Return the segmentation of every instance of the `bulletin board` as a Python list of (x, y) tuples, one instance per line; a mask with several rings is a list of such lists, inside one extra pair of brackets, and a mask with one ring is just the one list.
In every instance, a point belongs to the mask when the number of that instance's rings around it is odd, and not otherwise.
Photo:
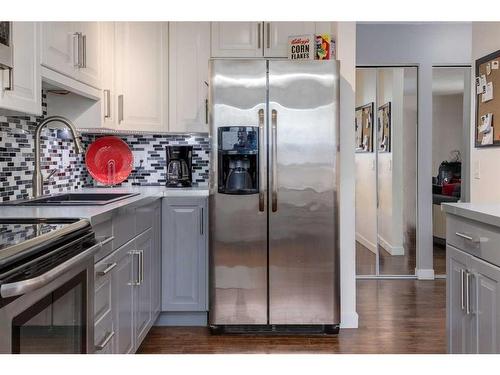
[(378, 108), (377, 121), (378, 126), (377, 131), (378, 137), (377, 142), (377, 146), (378, 152), (391, 152), (391, 130), (392, 125), (391, 102), (388, 102)]
[[(475, 139), (475, 147), (491, 147), (500, 146), (500, 54), (500, 50), (476, 60), (476, 82), (475, 86), (476, 104)], [(483, 102), (483, 95), (486, 95), (484, 99), (488, 99), (490, 94), (492, 98)], [(491, 91), (488, 95), (486, 91), (488, 84)], [(491, 130), (490, 138), (485, 138)], [(489, 122), (491, 129), (487, 125)], [(488, 115), (491, 118), (488, 120)], [(486, 88), (484, 85), (486, 82)]]
[(356, 108), (355, 124), (356, 144), (356, 153), (366, 153), (373, 152), (373, 141), (374, 107), (374, 103), (373, 102)]

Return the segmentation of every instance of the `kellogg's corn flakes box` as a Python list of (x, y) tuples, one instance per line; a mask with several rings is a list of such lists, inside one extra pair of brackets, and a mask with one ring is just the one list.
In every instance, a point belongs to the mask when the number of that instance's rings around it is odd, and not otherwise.
[(290, 36), (289, 41), (288, 58), (294, 60), (314, 60), (314, 35), (298, 35), (296, 36)]

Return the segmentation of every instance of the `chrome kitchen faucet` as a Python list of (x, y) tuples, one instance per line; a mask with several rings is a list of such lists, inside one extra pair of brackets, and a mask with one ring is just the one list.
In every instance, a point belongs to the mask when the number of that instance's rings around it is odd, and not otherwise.
[[(83, 153), (84, 149), (80, 141), (75, 125), (71, 121), (64, 117), (60, 116), (49, 116), (36, 127), (34, 139), (35, 144), (34, 148), (35, 160), (32, 188), (34, 198), (39, 197), (43, 192), (43, 184), (44, 180), (41, 169), (41, 148), (40, 150), (41, 134), (42, 130), (51, 122), (60, 122), (67, 126), (71, 133), (75, 144), (75, 152), (79, 154)], [(53, 175), (56, 172), (53, 171), (49, 176)]]

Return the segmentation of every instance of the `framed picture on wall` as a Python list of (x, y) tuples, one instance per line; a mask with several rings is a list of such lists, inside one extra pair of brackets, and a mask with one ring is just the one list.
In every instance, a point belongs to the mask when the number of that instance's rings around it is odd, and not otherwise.
[(373, 152), (373, 135), (374, 113), (374, 102), (367, 104), (356, 108), (355, 123), (355, 148), (356, 153), (366, 153)]
[(475, 137), (475, 147), (496, 147), (500, 146), (500, 135), (499, 126), (496, 126), (496, 121), (500, 116), (500, 96), (493, 92), (500, 87), (500, 50), (476, 60), (475, 72), (476, 98), (475, 102), (476, 106)]
[(391, 127), (392, 123), (391, 118), (391, 102), (388, 102), (378, 108), (378, 115), (377, 122), (378, 120), (377, 135), (378, 133), (377, 142), (378, 152), (391, 152)]

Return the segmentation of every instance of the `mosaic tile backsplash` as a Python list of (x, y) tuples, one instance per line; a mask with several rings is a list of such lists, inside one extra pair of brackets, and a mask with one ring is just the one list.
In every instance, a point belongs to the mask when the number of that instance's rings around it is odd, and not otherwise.
[[(41, 117), (31, 116), (0, 116), (0, 201), (6, 201), (25, 198), (31, 196), (32, 176), (34, 165), (34, 143), (33, 136), (36, 125), (47, 115), (46, 94), (42, 93), (42, 100), (43, 113)], [(119, 186), (139, 186), (164, 185), (166, 181), (166, 160), (165, 145), (193, 144), (193, 186), (208, 186), (209, 166), (209, 155), (210, 149), (208, 136), (198, 135), (175, 135), (169, 134), (147, 135), (127, 135), (117, 135), (128, 143), (134, 156), (134, 168), (130, 177)], [(61, 132), (46, 128), (42, 137), (42, 172), (45, 176), (53, 169), (59, 170), (44, 186), (44, 194), (49, 194), (73, 190), (84, 187), (90, 187), (96, 185), (86, 169), (84, 161), (84, 155), (78, 155), (74, 153), (73, 141), (61, 136)], [(95, 134), (85, 133), (81, 135), (82, 142), (86, 147), (97, 138), (106, 134)]]
[[(208, 186), (209, 172), (210, 146), (208, 136), (194, 135), (151, 134), (131, 135), (117, 135), (128, 144), (134, 157), (134, 167), (128, 179), (123, 182), (120, 186), (145, 186), (166, 185), (166, 145), (193, 145), (192, 172), (193, 186)], [(104, 134), (92, 134), (88, 133), (82, 135), (82, 140), (85, 146)]]

